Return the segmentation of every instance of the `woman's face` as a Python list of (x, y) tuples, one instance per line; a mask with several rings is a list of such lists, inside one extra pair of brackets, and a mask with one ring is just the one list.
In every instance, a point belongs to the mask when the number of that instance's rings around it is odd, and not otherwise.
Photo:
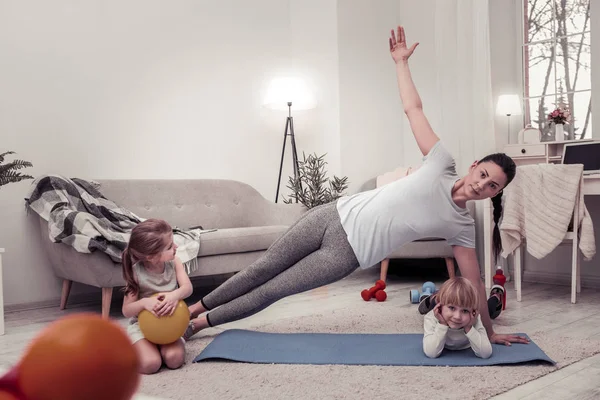
[(465, 178), (465, 184), (464, 189), (468, 198), (474, 200), (479, 200), (494, 197), (506, 186), (507, 181), (507, 177), (502, 168), (493, 162), (484, 162), (482, 163), (474, 162), (469, 169), (469, 173)]

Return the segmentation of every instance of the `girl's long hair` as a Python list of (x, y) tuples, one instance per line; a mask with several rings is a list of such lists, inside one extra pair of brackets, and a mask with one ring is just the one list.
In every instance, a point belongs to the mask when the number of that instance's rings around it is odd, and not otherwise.
[[(502, 197), (503, 189), (496, 196), (491, 198), (493, 209), (494, 228), (493, 233), (493, 251), (494, 259), (497, 263), (498, 256), (502, 250), (502, 246), (499, 225), (499, 221), (502, 215)], [(516, 165), (512, 159), (512, 158), (503, 153), (496, 153), (487, 156), (480, 160), (479, 163), (488, 162), (492, 162), (501, 167), (507, 178), (507, 182), (505, 187), (513, 180), (516, 174)]]
[(170, 239), (169, 235), (172, 231), (171, 227), (166, 221), (158, 219), (149, 219), (140, 223), (133, 228), (128, 245), (122, 254), (123, 279), (127, 282), (124, 290), (126, 295), (137, 295), (139, 292), (139, 285), (134, 275), (133, 266), (138, 262), (147, 260), (151, 256), (158, 254), (165, 249)]

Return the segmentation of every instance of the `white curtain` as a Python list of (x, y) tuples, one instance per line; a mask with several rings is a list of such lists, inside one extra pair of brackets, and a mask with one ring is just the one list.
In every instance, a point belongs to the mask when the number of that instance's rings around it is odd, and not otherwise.
[(488, 0), (435, 0), (434, 4), (435, 26), (435, 45), (437, 93), (440, 100), (440, 114), (438, 122), (444, 128), (444, 134), (456, 159), (459, 174), (465, 172), (472, 161), (481, 158), (495, 149), (494, 134), (494, 118), (491, 79), (489, 25)]
[[(494, 129), (494, 113), (491, 78), (489, 19), (488, 0), (434, 0), (434, 27), (435, 91), (437, 103), (436, 127), (455, 158), (459, 175), (465, 174), (472, 162), (496, 151)], [(483, 236), (483, 203), (478, 201), (476, 222), (478, 258), (482, 269), (484, 265)]]

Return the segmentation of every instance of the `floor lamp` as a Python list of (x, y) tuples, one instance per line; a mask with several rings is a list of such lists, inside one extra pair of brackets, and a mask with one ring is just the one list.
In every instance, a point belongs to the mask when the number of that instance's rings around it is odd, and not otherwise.
[[(291, 116), (291, 112), (292, 102), (287, 102), (288, 108), (288, 115), (284, 132), (283, 145), (279, 170), (279, 174), (277, 184), (277, 188), (275, 198), (275, 202), (276, 204), (279, 196), (281, 178), (282, 172), (285, 155), (285, 151), (287, 139), (288, 135), (290, 138), (292, 152), (294, 179), (297, 179), (299, 174), (299, 169), (297, 152), (295, 140), (293, 121), (293, 117)], [(297, 198), (295, 202), (298, 202)]]
[(496, 111), (497, 115), (507, 115), (507, 144), (511, 144), (510, 137), (510, 119), (511, 115), (521, 115), (522, 111), (521, 106), (518, 95), (514, 94), (507, 95), (499, 95)]
[(299, 175), (299, 168), (293, 120), (291, 109), (293, 104), (295, 110), (306, 110), (314, 108), (317, 104), (302, 78), (277, 78), (271, 82), (264, 105), (269, 108), (279, 110), (288, 110), (284, 132), (283, 143), (275, 199), (275, 203), (278, 203), (286, 147), (286, 143), (289, 137), (291, 144), (294, 179), (297, 179)]

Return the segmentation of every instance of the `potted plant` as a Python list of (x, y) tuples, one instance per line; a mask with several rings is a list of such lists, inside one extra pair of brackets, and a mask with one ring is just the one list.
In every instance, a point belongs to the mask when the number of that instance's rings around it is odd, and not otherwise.
[(0, 187), (5, 185), (27, 179), (33, 179), (33, 176), (28, 175), (20, 172), (18, 170), (33, 166), (31, 162), (21, 160), (17, 159), (11, 162), (4, 163), (6, 155), (15, 154), (12, 150), (4, 153), (0, 154)]
[(289, 182), (287, 186), (292, 192), (288, 199), (283, 199), (284, 204), (290, 204), (295, 199), (301, 203), (309, 209), (335, 200), (342, 196), (344, 191), (348, 188), (348, 177), (341, 178), (334, 176), (332, 181), (326, 177), (325, 164), (324, 158), (326, 154), (319, 156), (315, 154), (311, 154), (307, 157), (303, 152), (303, 160), (298, 162), (299, 173), (297, 177), (289, 177)]
[[(25, 179), (33, 179), (32, 176), (18, 172), (18, 170), (33, 166), (29, 161), (17, 160), (4, 164), (5, 156), (16, 153), (9, 151), (4, 153), (0, 154), (0, 187), (13, 182), (18, 182)], [(2, 269), (2, 257), (3, 249), (0, 249), (0, 335), (4, 335), (4, 317), (3, 294)]]

